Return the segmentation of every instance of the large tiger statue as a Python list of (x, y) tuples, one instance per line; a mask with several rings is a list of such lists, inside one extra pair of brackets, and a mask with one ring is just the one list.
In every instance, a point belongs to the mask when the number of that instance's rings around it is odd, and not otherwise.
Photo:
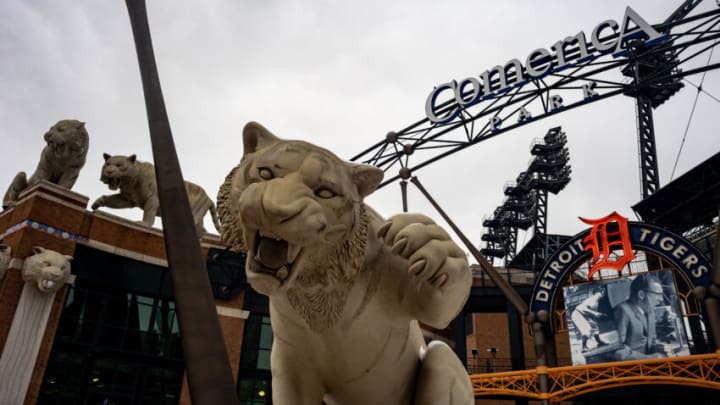
[(85, 163), (89, 145), (89, 137), (84, 122), (76, 120), (60, 120), (44, 134), (44, 139), (47, 144), (42, 151), (40, 160), (35, 171), (28, 180), (25, 172), (19, 172), (12, 181), (3, 199), (3, 208), (6, 209), (14, 206), (20, 193), (28, 187), (45, 180), (71, 190), (75, 183), (81, 170)]
[[(153, 226), (156, 216), (161, 216), (154, 165), (150, 163), (138, 161), (136, 155), (124, 156), (120, 155), (114, 156), (104, 153), (103, 157), (105, 161), (101, 173), (101, 181), (106, 184), (112, 190), (119, 190), (118, 194), (104, 195), (95, 200), (91, 207), (94, 211), (103, 206), (114, 208), (129, 208), (138, 207), (143, 209), (143, 216), (142, 223), (148, 226)], [(220, 230), (215, 204), (199, 185), (186, 181), (185, 186), (198, 236), (202, 236), (205, 231), (203, 224), (203, 218), (209, 210), (216, 230)]]
[(38, 246), (32, 248), (33, 254), (25, 259), (23, 263), (22, 273), (22, 277), (25, 282), (32, 283), (42, 292), (51, 293), (58, 291), (69, 279), (71, 272), (71, 262), (73, 257), (68, 255), (64, 255), (55, 251)]
[(362, 202), (363, 198), (375, 190), (382, 180), (383, 172), (375, 167), (345, 162), (326, 150), (306, 142), (281, 140), (257, 123), (248, 123), (243, 131), (244, 151), (240, 164), (231, 171), (219, 191), (218, 202), (222, 237), (233, 249), (247, 252), (246, 274), (251, 287), (270, 298), (270, 315), (274, 339), (271, 355), (273, 403), (285, 405), (360, 405), (377, 404), (400, 405), (467, 405), (473, 403), (473, 394), (468, 374), (456, 355), (445, 343), (433, 342), (426, 346), (418, 322), (442, 329), (458, 315), (467, 299), (471, 285), (471, 275), (465, 255), (444, 230), (424, 215), (399, 214), (386, 221)]

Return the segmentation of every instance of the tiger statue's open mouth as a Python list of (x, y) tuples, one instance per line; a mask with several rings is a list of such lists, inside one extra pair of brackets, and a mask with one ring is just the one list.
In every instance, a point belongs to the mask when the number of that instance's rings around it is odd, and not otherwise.
[(300, 256), (303, 250), (301, 246), (293, 244), (281, 239), (273, 237), (263, 236), (261, 232), (257, 231), (253, 237), (248, 238), (248, 251), (252, 252), (250, 261), (248, 259), (248, 270), (273, 277), (278, 280), (281, 284), (289, 278), (294, 267), (293, 266)]
[(121, 180), (119, 177), (113, 177), (103, 176), (101, 179), (102, 182), (108, 186), (110, 190), (118, 190), (120, 186)]

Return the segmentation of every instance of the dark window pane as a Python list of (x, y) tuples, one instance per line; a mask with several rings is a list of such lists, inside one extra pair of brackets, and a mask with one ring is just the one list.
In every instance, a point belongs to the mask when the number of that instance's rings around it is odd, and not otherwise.
[(272, 341), (273, 337), (272, 334), (271, 325), (263, 323), (261, 329), (259, 347), (261, 349), (271, 349), (272, 345)]
[(258, 352), (257, 367), (258, 369), (265, 370), (270, 370), (270, 350), (259, 350)]
[(265, 379), (241, 379), (238, 384), (238, 394), (240, 405), (263, 405), (271, 403), (271, 395), (269, 381)]
[(133, 404), (178, 404), (184, 369), (179, 337), (173, 303), (157, 298), (141, 295), (102, 285), (84, 283), (79, 279), (69, 292), (48, 363), (37, 404)]

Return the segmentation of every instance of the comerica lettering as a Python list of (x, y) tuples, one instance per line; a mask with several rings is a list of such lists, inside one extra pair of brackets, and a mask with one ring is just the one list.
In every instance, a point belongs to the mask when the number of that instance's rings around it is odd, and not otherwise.
[[(615, 57), (627, 55), (627, 43), (632, 40), (642, 40), (647, 46), (663, 41), (667, 37), (659, 33), (632, 9), (627, 7), (621, 24), (613, 20), (603, 21), (594, 28), (588, 41), (585, 33), (581, 31), (577, 34), (558, 41), (548, 49), (544, 48), (535, 49), (527, 55), (524, 66), (519, 59), (512, 59), (503, 65), (497, 65), (483, 72), (476, 77), (469, 77), (458, 81), (454, 80), (436, 86), (426, 99), (425, 108), (426, 115), (431, 122), (441, 124), (450, 122), (458, 116), (461, 110), (525, 84), (534, 79), (539, 79), (553, 72), (561, 71), (574, 63), (583, 63), (596, 57), (610, 53)], [(585, 89), (587, 99), (594, 93), (591, 89)]]

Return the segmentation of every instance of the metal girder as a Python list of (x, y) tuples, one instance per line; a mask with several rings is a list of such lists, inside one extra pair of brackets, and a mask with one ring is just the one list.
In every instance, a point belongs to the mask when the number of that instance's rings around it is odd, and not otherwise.
[(144, 0), (126, 0), (137, 53), (144, 94), (151, 140), (167, 257), (172, 283), (191, 401), (196, 404), (238, 404), (238, 398), (210, 285), (184, 182), (175, 148), (163, 97), (154, 55)]
[[(533, 369), (498, 373), (476, 374), (470, 376), (476, 398), (490, 397), (523, 398), (561, 402), (588, 393), (633, 385), (671, 385), (716, 390), (720, 389), (720, 373), (718, 369), (720, 357), (717, 353), (656, 359), (628, 361), (575, 366), (553, 367), (539, 366)], [(549, 392), (542, 392), (539, 383), (540, 376), (547, 376), (549, 383)]]
[[(634, 77), (633, 92), (636, 99), (638, 138), (642, 195), (643, 199), (648, 197), (660, 188), (652, 109), (663, 103), (678, 91), (683, 86), (679, 78), (662, 83), (655, 86), (649, 86), (644, 82), (647, 77), (662, 75), (677, 68), (678, 62), (671, 51), (656, 58), (647, 58), (640, 55), (632, 55), (634, 62), (625, 73)], [(666, 34), (670, 32), (670, 24), (683, 20), (702, 0), (687, 0), (666, 19), (664, 23), (668, 27), (662, 31)]]
[(527, 170), (518, 175), (515, 182), (506, 184), (503, 192), (507, 197), (503, 203), (495, 209), (492, 217), (485, 220), (482, 225), (489, 229), (481, 238), (487, 244), (481, 252), (491, 258), (505, 258), (506, 268), (516, 258), (518, 229), (526, 230), (534, 224), (534, 234), (545, 234), (547, 229), (547, 196), (549, 191), (557, 195), (570, 181), (569, 151), (566, 147), (567, 138), (560, 126), (549, 129), (544, 137), (533, 142), (530, 153), (534, 156)]
[(504, 261), (506, 268), (516, 255), (517, 245), (518, 228), (512, 227), (510, 230), (508, 237), (506, 241), (507, 251)]
[(651, 99), (640, 95), (637, 99), (637, 111), (639, 152), (641, 173), (642, 197), (646, 198), (655, 192), (659, 189), (659, 178), (656, 147), (655, 141)]
[(535, 221), (534, 226), (534, 234), (547, 234), (547, 208), (548, 190), (537, 190), (536, 193), (536, 198), (535, 213), (534, 217)]
[[(702, 2), (702, 0), (686, 0), (665, 20), (663, 24), (673, 23), (681, 20), (687, 16), (694, 8)], [(669, 28), (664, 31), (665, 32), (669, 32)]]
[[(560, 72), (552, 72), (541, 79), (528, 81), (507, 91), (491, 95), (481, 102), (461, 110), (456, 119), (444, 124), (434, 123), (424, 118), (398, 131), (391, 132), (383, 139), (350, 160), (377, 166), (386, 172), (386, 178), (381, 187), (401, 178), (400, 169), (407, 176), (432, 163), (466, 148), (529, 123), (581, 106), (620, 94), (634, 95), (638, 88), (637, 82), (629, 83), (614, 72), (637, 61), (638, 56), (629, 54), (615, 58), (607, 54), (602, 54), (583, 61), (569, 54), (567, 59), (576, 61)], [(653, 88), (705, 71), (720, 68), (720, 63), (686, 70), (678, 69), (684, 64), (706, 53), (715, 46), (720, 38), (720, 8), (681, 19), (671, 18), (653, 27), (660, 32), (670, 32), (665, 43), (644, 49), (641, 55), (641, 61), (650, 60), (660, 61), (656, 68), (642, 77), (642, 89)], [(449, 100), (437, 107), (440, 114), (450, 108), (453, 102)], [(590, 55), (595, 51), (592, 44), (587, 44)], [(561, 107), (552, 103), (562, 98)], [(617, 38), (616, 33), (601, 40)]]

